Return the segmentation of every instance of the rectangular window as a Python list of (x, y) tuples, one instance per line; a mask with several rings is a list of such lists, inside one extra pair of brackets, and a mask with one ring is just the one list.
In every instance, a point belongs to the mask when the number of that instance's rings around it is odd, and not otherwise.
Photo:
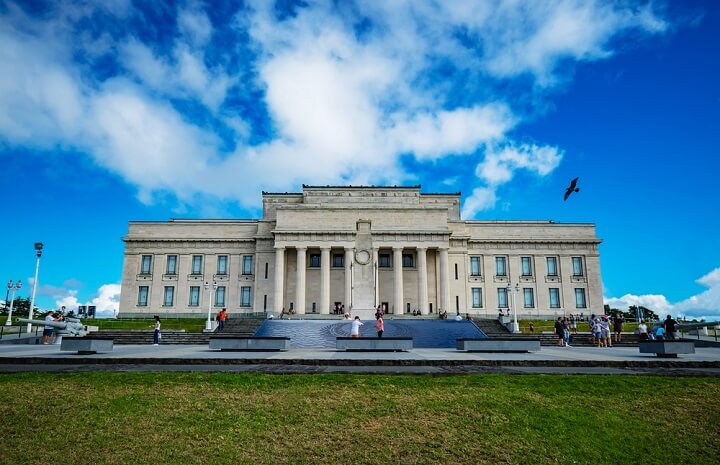
[(508, 298), (507, 289), (503, 287), (504, 288), (499, 288), (497, 289), (498, 297), (498, 307), (501, 308), (507, 308), (509, 307), (508, 302)]
[(172, 286), (165, 286), (164, 289), (164, 293), (163, 306), (169, 307), (173, 306), (174, 302), (174, 289), (176, 289)]
[(342, 254), (333, 254), (333, 267), (337, 268), (341, 268), (344, 267), (344, 255)]
[(481, 274), (480, 261), (480, 257), (476, 256), (472, 256), (474, 257), (470, 257), (470, 272), (471, 276), (480, 276)]
[(177, 255), (168, 255), (167, 257), (166, 270), (166, 274), (170, 275), (174, 275), (177, 274)]
[(195, 307), (199, 306), (200, 300), (200, 287), (198, 286), (191, 286), (190, 288), (189, 299), (189, 306), (194, 307)]
[(402, 255), (403, 263), (403, 267), (406, 268), (411, 268), (414, 266), (413, 261), (413, 255), (411, 254), (404, 254)]
[(202, 267), (203, 257), (200, 255), (193, 255), (192, 258), (191, 274), (195, 275), (199, 275), (202, 274)]
[(379, 267), (382, 268), (390, 268), (391, 266), (390, 254), (379, 254)]
[(482, 289), (480, 288), (472, 288), (472, 307), (475, 308), (480, 308), (483, 306), (482, 301)]
[(531, 288), (524, 288), (523, 290), (524, 302), (524, 308), (534, 308), (534, 298), (533, 289)]
[(507, 276), (506, 259), (506, 257), (496, 257), (496, 275), (499, 276)]
[(458, 264), (456, 263), (455, 262), (454, 267), (455, 280), (458, 280)]
[(142, 258), (141, 265), (141, 269), (140, 273), (143, 274), (151, 274), (152, 270), (152, 256), (150, 255), (143, 255)]
[(148, 305), (148, 297), (149, 287), (147, 286), (140, 286), (138, 292), (138, 301), (137, 305), (139, 306), (143, 306), (143, 307)]
[(264, 275), (264, 279), (268, 279), (268, 271), (269, 265), (267, 261), (265, 265)]
[(582, 257), (572, 257), (573, 272), (573, 276), (579, 277), (584, 275), (583, 270), (583, 262)]
[(586, 308), (586, 302), (585, 289), (583, 288), (576, 288), (575, 290), (576, 308)]
[(245, 255), (244, 257), (243, 255), (242, 271), (242, 275), (253, 275), (253, 256), (251, 255)]
[(251, 305), (251, 288), (249, 287), (242, 287), (241, 290), (241, 299), (240, 306), (243, 307), (250, 307)]
[(321, 264), (321, 255), (319, 254), (311, 253), (309, 257), (309, 267), (312, 268), (320, 268)]
[(550, 308), (560, 308), (559, 288), (550, 288), (549, 291), (549, 300)]
[(216, 289), (215, 294), (215, 306), (218, 307), (224, 307), (225, 305), (226, 287), (224, 286), (220, 286)]
[(533, 275), (532, 268), (532, 257), (521, 257), (521, 270), (522, 276), (528, 277)]
[(547, 276), (557, 276), (558, 274), (557, 263), (557, 258), (555, 257), (547, 257)]
[(220, 255), (219, 257), (218, 255), (217, 268), (217, 275), (227, 275), (228, 271), (228, 256), (226, 255)]

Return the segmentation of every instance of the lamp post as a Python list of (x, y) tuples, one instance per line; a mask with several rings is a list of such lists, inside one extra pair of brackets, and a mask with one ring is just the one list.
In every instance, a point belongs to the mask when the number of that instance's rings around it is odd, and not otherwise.
[(515, 293), (519, 291), (519, 283), (513, 288), (509, 283), (506, 289), (507, 293), (511, 294), (511, 306), (513, 313), (512, 333), (520, 333), (519, 326), (517, 319), (517, 315), (515, 305)]
[[(212, 298), (212, 294), (208, 292), (208, 314), (205, 331), (213, 331), (212, 324), (211, 316)], [(204, 288), (207, 292), (211, 288), (210, 284), (206, 281), (204, 284)], [(216, 281), (213, 281), (212, 288), (214, 292), (217, 289), (218, 285)]]
[[(33, 312), (38, 281), (39, 268), (40, 264), (40, 259), (42, 255), (43, 244), (41, 242), (37, 242), (33, 245), (36, 251), (37, 258), (35, 275), (33, 283), (33, 287), (30, 306), (28, 319), (33, 319)], [(32, 324), (28, 322), (27, 327), (27, 333), (30, 333), (32, 329)]]
[(8, 291), (12, 292), (11, 293), (11, 298), (9, 311), (7, 320), (5, 326), (11, 326), (11, 322), (13, 310), (15, 294), (16, 290), (22, 289), (22, 284), (19, 279), (15, 284), (11, 279), (7, 285)]

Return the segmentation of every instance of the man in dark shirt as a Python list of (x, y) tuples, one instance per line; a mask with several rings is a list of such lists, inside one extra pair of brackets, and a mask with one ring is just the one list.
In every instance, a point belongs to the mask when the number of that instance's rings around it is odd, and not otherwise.
[(615, 342), (621, 342), (621, 338), (623, 327), (623, 321), (622, 316), (620, 313), (616, 313), (614, 320), (614, 326)]
[(677, 321), (672, 318), (671, 315), (667, 315), (666, 319), (664, 322), (663, 326), (665, 330), (667, 339), (675, 339)]

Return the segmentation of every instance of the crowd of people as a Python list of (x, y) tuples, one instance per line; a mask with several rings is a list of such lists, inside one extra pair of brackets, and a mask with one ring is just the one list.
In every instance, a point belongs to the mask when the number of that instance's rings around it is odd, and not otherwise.
[[(622, 335), (625, 329), (625, 323), (621, 314), (617, 312), (614, 316), (604, 315), (597, 316), (593, 313), (588, 319), (591, 343), (599, 347), (613, 347), (613, 342), (618, 343), (622, 342)], [(645, 321), (640, 321), (635, 331), (640, 341), (675, 339), (678, 323), (671, 315), (667, 315), (666, 319), (660, 324), (649, 327)], [(567, 317), (558, 317), (554, 325), (554, 333), (557, 337), (557, 345), (561, 347), (570, 347), (571, 334), (577, 333), (577, 321), (585, 321), (583, 317), (577, 317), (571, 315)], [(532, 334), (535, 328), (533, 323), (529, 323), (529, 329)]]

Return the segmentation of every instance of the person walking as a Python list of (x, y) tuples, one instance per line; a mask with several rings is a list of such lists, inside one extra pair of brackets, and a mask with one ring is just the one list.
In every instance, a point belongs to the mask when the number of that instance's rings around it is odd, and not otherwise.
[(354, 338), (359, 338), (360, 328), (363, 324), (360, 320), (359, 316), (355, 316), (355, 317), (351, 324), (351, 337)]
[(384, 321), (381, 314), (378, 314), (377, 318), (376, 327), (378, 338), (382, 338), (382, 337), (384, 330)]
[(159, 316), (156, 315), (155, 318), (154, 330), (153, 339), (153, 345), (158, 347), (161, 336), (160, 331), (161, 324)]

